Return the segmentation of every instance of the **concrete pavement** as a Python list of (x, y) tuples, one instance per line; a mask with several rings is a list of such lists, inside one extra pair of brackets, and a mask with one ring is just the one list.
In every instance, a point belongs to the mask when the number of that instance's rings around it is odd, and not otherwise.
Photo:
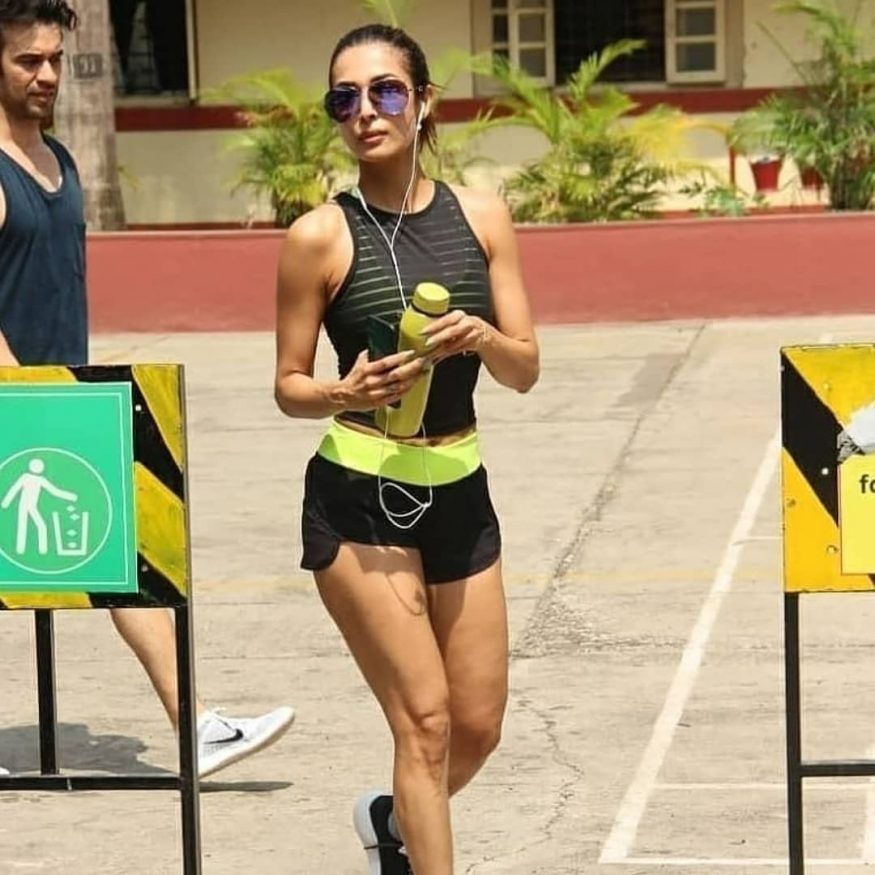
[[(875, 338), (875, 317), (544, 327), (542, 380), (530, 395), (517, 395), (484, 379), (478, 396), (484, 455), (503, 528), (512, 641), (511, 696), (503, 744), (477, 780), (453, 803), (459, 872), (474, 875), (627, 875), (786, 871), (782, 667), (780, 511), (774, 447), (778, 416), (778, 347), (787, 343)], [(198, 692), (210, 703), (242, 716), (289, 702), (299, 712), (295, 726), (276, 746), (203, 782), (202, 813), (204, 875), (362, 875), (367, 867), (351, 826), (351, 805), (359, 791), (388, 784), (392, 747), (381, 716), (299, 562), (300, 477), (324, 424), (283, 419), (271, 398), (273, 340), (268, 334), (99, 335), (92, 349), (96, 362), (183, 361), (187, 370)], [(158, 875), (181, 872), (179, 806), (174, 793), (0, 794), (0, 875), (82, 873), (89, 875)], [(174, 739), (151, 687), (102, 611), (59, 613), (57, 631), (62, 765), (74, 770), (147, 771), (175, 768)], [(875, 739), (874, 602), (863, 595), (804, 598), (806, 757), (864, 756)], [(808, 791), (807, 845), (819, 873), (854, 874), (875, 858), (875, 798), (868, 782), (835, 779)], [(1, 615), (0, 763), (18, 771), (36, 769), (36, 706), (30, 613)], [(323, 348), (318, 369), (332, 368)]]

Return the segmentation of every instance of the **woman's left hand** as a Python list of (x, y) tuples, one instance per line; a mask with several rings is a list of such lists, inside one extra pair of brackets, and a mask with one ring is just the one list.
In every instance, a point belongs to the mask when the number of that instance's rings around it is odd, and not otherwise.
[(492, 328), (486, 321), (476, 316), (470, 315), (461, 310), (455, 310), (431, 322), (422, 332), (428, 339), (427, 344), (429, 352), (427, 357), (435, 364), (444, 359), (460, 353), (470, 354), (481, 353), (490, 340)]

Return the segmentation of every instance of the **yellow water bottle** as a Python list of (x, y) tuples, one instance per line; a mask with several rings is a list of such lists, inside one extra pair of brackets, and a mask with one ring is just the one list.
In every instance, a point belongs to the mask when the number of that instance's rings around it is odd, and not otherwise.
[[(411, 303), (401, 316), (399, 327), (398, 352), (413, 350), (419, 355), (424, 355), (429, 351), (425, 344), (427, 337), (421, 333), (423, 328), (448, 311), (450, 295), (447, 289), (437, 283), (423, 282), (416, 286)], [(377, 424), (385, 430), (388, 416), (388, 434), (397, 437), (408, 437), (416, 435), (420, 430), (428, 398), (432, 377), (432, 369), (428, 368), (422, 372), (408, 392), (403, 395), (397, 407), (382, 407), (377, 410)]]

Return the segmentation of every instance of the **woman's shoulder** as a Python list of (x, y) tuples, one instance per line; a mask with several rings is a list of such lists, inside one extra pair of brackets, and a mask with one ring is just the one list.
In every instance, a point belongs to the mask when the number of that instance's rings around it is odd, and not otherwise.
[(313, 249), (323, 249), (336, 242), (345, 224), (343, 209), (334, 200), (314, 208), (303, 214), (294, 221), (286, 233), (286, 240), (295, 245)]
[(456, 197), (469, 220), (489, 222), (500, 216), (508, 216), (509, 212), (506, 202), (496, 193), (488, 190), (453, 184), (447, 184), (448, 188)]
[(512, 221), (510, 211), (505, 201), (495, 192), (458, 185), (447, 185), (449, 189), (457, 199), (464, 216), (488, 256), (493, 252), (496, 239), (500, 239), (512, 232)]

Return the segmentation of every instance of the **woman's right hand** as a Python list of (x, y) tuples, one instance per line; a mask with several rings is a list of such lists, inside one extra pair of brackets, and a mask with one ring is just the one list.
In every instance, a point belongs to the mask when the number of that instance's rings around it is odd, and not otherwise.
[(335, 392), (335, 400), (347, 411), (368, 411), (397, 402), (412, 386), (428, 364), (427, 360), (410, 351), (392, 354), (370, 362), (367, 350), (363, 350), (347, 374), (339, 383)]

